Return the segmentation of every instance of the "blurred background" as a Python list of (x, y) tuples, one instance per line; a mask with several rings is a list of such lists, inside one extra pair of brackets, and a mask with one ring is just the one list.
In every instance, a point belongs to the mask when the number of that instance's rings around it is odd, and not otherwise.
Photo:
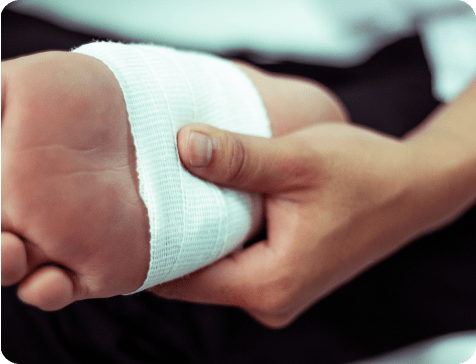
[(232, 50), (248, 50), (261, 60), (273, 61), (284, 59), (331, 66), (352, 66), (369, 59), (376, 51), (402, 37), (419, 34), (423, 41), (426, 55), (437, 83), (436, 90), (439, 97), (446, 99), (454, 97), (476, 72), (476, 22), (474, 12), (468, 4), (458, 0), (298, 0), (290, 2), (285, 0), (243, 0), (239, 1), (221, 0), (190, 1), (142, 0), (131, 1), (113, 0), (17, 0), (9, 6), (11, 10), (44, 19), (63, 27), (83, 33), (143, 42), (151, 42), (216, 53), (226, 53)]

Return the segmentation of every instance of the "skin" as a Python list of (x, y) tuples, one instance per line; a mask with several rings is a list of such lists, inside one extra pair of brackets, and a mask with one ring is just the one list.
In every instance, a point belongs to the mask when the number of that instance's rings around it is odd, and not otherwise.
[(135, 164), (135, 155), (122, 93), (112, 73), (100, 62), (90, 57), (66, 52), (47, 52), (2, 62), (2, 285), (18, 284), (18, 295), (21, 300), (45, 310), (57, 310), (79, 299), (111, 296), (131, 292), (140, 287), (146, 276), (149, 258), (147, 211), (139, 195)]
[[(8, 61), (2, 63), (2, 285), (18, 284), (18, 297), (24, 302), (48, 311), (59, 309), (77, 300), (112, 296), (132, 292), (139, 288), (146, 277), (149, 260), (149, 240), (147, 211), (139, 195), (135, 163), (135, 153), (122, 92), (114, 76), (102, 62), (88, 56), (63, 52), (45, 52)], [(252, 79), (261, 94), (269, 114), (274, 135), (280, 135), (317, 123), (329, 120), (344, 122), (347, 118), (345, 110), (334, 95), (321, 85), (300, 79), (267, 74), (243, 63), (237, 65)]]
[[(436, 110), (421, 127), (398, 139), (353, 125), (340, 123), (322, 123), (273, 139), (266, 139), (231, 133), (201, 124), (184, 126), (178, 133), (178, 147), (182, 162), (189, 171), (199, 177), (221, 185), (265, 194), (266, 213), (268, 238), (188, 276), (153, 288), (153, 292), (162, 297), (187, 301), (240, 307), (269, 328), (280, 328), (288, 325), (314, 303), (378, 262), (384, 259), (417, 237), (447, 225), (476, 203), (476, 103), (476, 80), (455, 101)], [(197, 167), (198, 152), (190, 141), (194, 132), (210, 137), (213, 148), (210, 159)]]
[[(319, 85), (283, 77), (273, 77), (241, 64), (259, 90), (269, 113), (275, 139), (265, 139), (226, 132), (206, 125), (189, 125), (179, 131), (177, 138), (180, 157), (184, 166), (197, 176), (222, 185), (263, 193), (265, 197), (268, 238), (188, 276), (153, 288), (153, 292), (165, 298), (241, 307), (266, 326), (277, 328), (288, 325), (312, 304), (417, 237), (448, 224), (474, 204), (476, 197), (476, 122), (476, 81), (453, 102), (435, 111), (420, 128), (400, 140), (347, 123), (345, 111), (335, 97)], [(145, 279), (148, 263), (148, 244), (146, 212), (137, 191), (133, 148), (122, 96), (115, 79), (101, 63), (88, 57), (61, 53), (47, 53), (5, 62), (2, 68), (2, 285), (18, 284), (18, 295), (23, 301), (46, 310), (58, 309), (78, 299), (108, 296), (135, 291)], [(194, 132), (210, 137), (213, 148), (210, 161), (202, 157), (191, 142)]]

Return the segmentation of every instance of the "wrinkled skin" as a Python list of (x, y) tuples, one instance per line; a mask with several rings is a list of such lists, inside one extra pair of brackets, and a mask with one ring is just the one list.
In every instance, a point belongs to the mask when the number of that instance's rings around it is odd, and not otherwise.
[(57, 310), (76, 300), (129, 293), (139, 288), (146, 277), (149, 259), (147, 211), (139, 195), (133, 143), (128, 124), (125, 103), (117, 81), (107, 67), (99, 61), (83, 55), (61, 52), (47, 52), (2, 62), (2, 286), (19, 283), (18, 294), (22, 300), (45, 310)]

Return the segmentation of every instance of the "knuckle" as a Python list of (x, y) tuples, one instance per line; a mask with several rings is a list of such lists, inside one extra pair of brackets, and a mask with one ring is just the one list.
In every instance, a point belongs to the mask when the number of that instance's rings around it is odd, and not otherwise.
[(224, 304), (241, 308), (260, 317), (279, 316), (284, 314), (289, 311), (289, 308), (293, 306), (294, 292), (292, 288), (291, 277), (285, 277), (283, 278), (263, 279), (258, 282), (248, 282), (241, 286), (234, 289), (227, 287), (222, 287), (221, 296), (227, 298), (223, 300)]
[(247, 174), (246, 166), (248, 157), (244, 146), (242, 141), (237, 137), (231, 134), (227, 133), (224, 136), (224, 142), (226, 153), (226, 168), (224, 174), (224, 183), (240, 183), (246, 180), (246, 172)]
[(313, 186), (317, 183), (320, 176), (320, 167), (316, 155), (313, 150), (305, 145), (294, 145), (290, 147), (289, 158), (287, 163), (286, 178), (289, 182), (290, 188), (298, 189)]
[(261, 302), (258, 307), (259, 311), (269, 315), (276, 315), (280, 314), (284, 310), (285, 310), (288, 304), (288, 300), (281, 294), (271, 294)]
[(262, 313), (268, 316), (269, 315), (278, 316), (288, 312), (289, 308), (292, 307), (294, 298), (293, 283), (293, 278), (287, 275), (283, 275), (271, 282), (268, 282), (257, 288), (258, 292), (254, 295), (255, 299), (254, 304), (254, 310)]
[(287, 314), (283, 314), (275, 316), (260, 317), (258, 316), (255, 318), (259, 321), (265, 326), (268, 328), (278, 330), (278, 329), (282, 329), (288, 326), (295, 320), (295, 316), (294, 315), (290, 313), (285, 313)]

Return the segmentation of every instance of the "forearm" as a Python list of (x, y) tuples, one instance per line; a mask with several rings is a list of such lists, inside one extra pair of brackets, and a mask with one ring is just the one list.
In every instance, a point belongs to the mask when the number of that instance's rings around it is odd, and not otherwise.
[(421, 205), (422, 219), (421, 224), (426, 225), (425, 229), (433, 229), (452, 221), (475, 203), (476, 196), (476, 79), (459, 97), (450, 104), (442, 106), (429, 116), (422, 126), (405, 137), (404, 142), (412, 151), (415, 181), (418, 192), (418, 201)]

